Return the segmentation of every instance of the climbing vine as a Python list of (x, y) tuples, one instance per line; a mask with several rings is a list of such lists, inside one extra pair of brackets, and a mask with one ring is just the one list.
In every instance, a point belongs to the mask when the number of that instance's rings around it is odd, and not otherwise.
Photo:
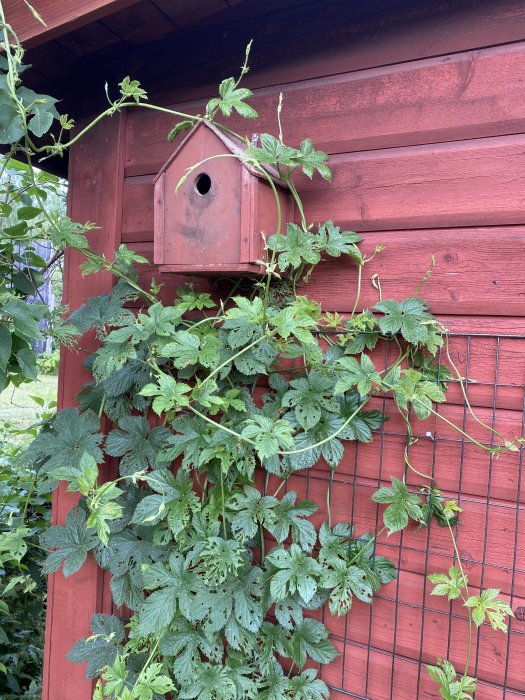
[[(32, 443), (26, 457), (39, 468), (39, 488), (43, 494), (63, 481), (81, 497), (62, 525), (51, 527), (40, 540), (49, 553), (43, 571), (74, 575), (90, 556), (111, 575), (111, 593), (121, 616), (93, 615), (92, 635), (77, 642), (68, 655), (73, 662), (87, 662), (87, 677), (97, 678), (94, 699), (149, 700), (169, 694), (182, 699), (221, 700), (240, 698), (322, 700), (330, 695), (314, 664), (330, 664), (338, 654), (316, 612), (325, 604), (333, 616), (349, 615), (355, 599), (371, 605), (374, 594), (396, 577), (395, 565), (375, 550), (378, 536), (436, 522), (450, 531), (457, 564), (446, 573), (431, 573), (432, 593), (463, 602), (471, 626), (463, 674), (445, 659), (428, 668), (444, 699), (471, 699), (477, 682), (468, 675), (474, 627), (486, 622), (505, 632), (510, 608), (493, 588), (470, 594), (453, 532), (462, 511), (454, 500), (447, 501), (432, 478), (413, 469), (406, 450), (405, 467), (422, 479), (420, 488), (408, 488), (406, 480), (393, 477), (371, 497), (384, 508), (378, 532), (357, 532), (352, 522), (334, 522), (331, 505), (332, 478), (350, 442), (370, 442), (387, 417), (378, 408), (377, 397), (389, 396), (407, 425), (407, 445), (413, 441), (411, 423), (432, 416), (451, 424), (434, 406), (445, 401), (448, 383), (463, 381), (454, 367), (437, 363), (441, 350), (448, 356), (447, 333), (418, 294), (399, 301), (382, 298), (370, 309), (359, 312), (362, 272), (369, 261), (359, 249), (360, 237), (329, 220), (319, 225), (308, 223), (294, 179), (297, 172), (331, 180), (328, 157), (306, 137), (297, 149), (285, 144), (280, 123), (282, 103), (278, 101), (278, 135), (261, 134), (258, 144), (245, 141), (241, 159), (289, 189), (299, 213), (299, 223), (285, 222), (267, 236), (263, 280), (239, 282), (222, 301), (184, 286), (171, 304), (161, 301), (157, 284), (146, 290), (139, 286), (133, 264), (145, 261), (122, 245), (111, 263), (90, 251), (84, 238), (67, 242), (85, 252), (84, 274), (110, 269), (119, 279), (111, 293), (90, 299), (68, 318), (80, 348), (84, 332), (95, 331), (101, 346), (84, 360), (94, 379), (78, 395), (79, 409), (65, 408)], [(317, 302), (302, 294), (304, 284), (324, 259), (343, 256), (356, 265), (358, 282), (353, 312), (346, 317), (325, 313)], [(169, 138), (205, 119), (233, 133), (215, 120), (235, 112), (252, 119), (258, 117), (240, 80), (248, 69), (246, 60), (239, 77), (225, 80), (201, 117), (172, 113), (179, 120)], [(288, 489), (289, 479), (322, 461), (329, 466), (325, 506)], [(96, 121), (129, 106), (153, 107), (139, 84), (127, 78), (120, 84), (121, 95)], [(517, 446), (485, 426), (498, 445), (488, 446), (456, 428), (466, 438), (494, 455)], [(120, 471), (113, 480), (99, 484), (99, 464), (117, 457)], [(68, 142), (25, 147), (35, 153), (60, 153), (81, 137), (83, 131)], [(386, 343), (398, 350), (387, 367), (378, 365), (375, 350)], [(131, 301), (143, 301), (137, 314), (128, 308)]]

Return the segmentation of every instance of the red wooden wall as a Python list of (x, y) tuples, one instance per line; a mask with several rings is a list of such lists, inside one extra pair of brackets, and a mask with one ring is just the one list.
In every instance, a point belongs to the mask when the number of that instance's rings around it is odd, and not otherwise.
[[(283, 124), (285, 139), (295, 145), (306, 135), (331, 155), (334, 182), (299, 180), (308, 220), (332, 218), (340, 225), (363, 232), (365, 253), (384, 243), (387, 249), (366, 269), (361, 303), (366, 307), (378, 301), (370, 276), (379, 274), (384, 297), (399, 299), (412, 294), (434, 255), (437, 267), (422, 292), (436, 315), (454, 332), (450, 351), (461, 372), (480, 382), (468, 388), (477, 415), (510, 437), (522, 434), (525, 374), (525, 13), (519, 3), (484, 2), (459, 16), (442, 13), (438, 22), (423, 21), (400, 34), (378, 24), (383, 39), (378, 50), (371, 31), (370, 48), (338, 50), (323, 58), (309, 56), (254, 74), (251, 81), (257, 88), (253, 104), (261, 114), (256, 126), (233, 118), (228, 125), (244, 132), (276, 130), (275, 110), (280, 90), (284, 93)], [(380, 550), (400, 565), (400, 577), (385, 588), (372, 607), (357, 602), (346, 620), (325, 619), (342, 656), (322, 673), (337, 700), (347, 697), (402, 700), (439, 697), (423, 666), (447, 656), (462, 668), (468, 631), (462, 609), (430, 596), (424, 573), (449, 568), (453, 552), (447, 531), (436, 527), (381, 539)], [(429, 420), (417, 426), (418, 443), (410, 450), (415, 467), (434, 474), (439, 484), (463, 505), (458, 545), (473, 586), (499, 587), (514, 609), (525, 605), (525, 487), (520, 453), (505, 454), (496, 461), (467, 444), (441, 421)], [(98, 249), (109, 255), (121, 241), (151, 259), (153, 250), (153, 177), (176, 146), (165, 141), (172, 122), (168, 116), (145, 110), (131, 112), (103, 123), (75, 148), (70, 162), (70, 211), (74, 219), (96, 221), (101, 228), (94, 236)], [(77, 638), (88, 633), (90, 611), (112, 609), (105, 585), (91, 564), (65, 583), (60, 573), (51, 578), (46, 655), (46, 700), (74, 697), (90, 698), (90, 684), (82, 679), (83, 670), (63, 660)], [(368, 497), (381, 481), (403, 474), (404, 430), (388, 400), (383, 407), (391, 418), (375, 443), (350, 450), (336, 473), (333, 506), (337, 518), (355, 521), (358, 533), (376, 528), (378, 514)], [(515, 620), (508, 637), (482, 626), (470, 669), (481, 680), (476, 700), (507, 700), (525, 696), (525, 622)], [(349, 312), (353, 306), (356, 275), (352, 265), (340, 260), (322, 265), (305, 290), (329, 311)], [(81, 279), (74, 256), (68, 260), (65, 297), (73, 309), (87, 296), (105, 292), (112, 281), (100, 276)], [(61, 406), (71, 405), (85, 377), (80, 367), (81, 357), (67, 353), (61, 375)], [(291, 487), (324, 501), (328, 471), (321, 463), (308, 473), (295, 476)], [(487, 439), (465, 410), (460, 392), (452, 388), (443, 414), (479, 438)], [(197, 87), (171, 98), (184, 111), (201, 111), (210, 90)], [(62, 493), (56, 498), (54, 519), (61, 522), (73, 499)], [(169, 300), (182, 278), (158, 277)], [(156, 269), (144, 266), (141, 279), (149, 280)], [(202, 287), (211, 282), (195, 280)]]

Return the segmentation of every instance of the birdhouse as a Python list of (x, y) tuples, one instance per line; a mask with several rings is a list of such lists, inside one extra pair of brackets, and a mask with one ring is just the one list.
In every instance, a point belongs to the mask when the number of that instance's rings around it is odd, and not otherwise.
[[(189, 134), (161, 169), (155, 180), (154, 237), (154, 259), (161, 273), (182, 273), (207, 276), (230, 276), (259, 275), (264, 271), (259, 261), (265, 258), (264, 239), (277, 232), (278, 210), (272, 186), (265, 175), (243, 160), (245, 145), (208, 122), (201, 122)], [(288, 190), (270, 174), (279, 197), (282, 214), (282, 229), (291, 216), (293, 208)], [(177, 190), (177, 186), (183, 176), (187, 177)], [(198, 162), (200, 165), (189, 172)]]

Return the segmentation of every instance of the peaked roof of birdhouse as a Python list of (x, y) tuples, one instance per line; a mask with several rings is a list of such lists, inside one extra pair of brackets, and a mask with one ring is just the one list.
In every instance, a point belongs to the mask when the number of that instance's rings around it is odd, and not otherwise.
[[(155, 180), (163, 173), (167, 170), (187, 144), (202, 128), (206, 128), (213, 132), (214, 134), (238, 160), (241, 166), (248, 170), (250, 173), (259, 178), (267, 180), (267, 177), (258, 169), (245, 159), (245, 155), (247, 148), (247, 144), (224, 131), (214, 124), (206, 120), (202, 120), (192, 128), (189, 133), (159, 170)], [(276, 184), (282, 187), (287, 187), (280, 178), (277, 171), (271, 165), (264, 165), (265, 169)]]

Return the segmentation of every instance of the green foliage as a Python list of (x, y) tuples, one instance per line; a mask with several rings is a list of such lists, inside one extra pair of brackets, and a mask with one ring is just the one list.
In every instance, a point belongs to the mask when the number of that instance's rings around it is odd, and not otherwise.
[(255, 119), (258, 115), (257, 111), (245, 101), (253, 95), (252, 91), (246, 88), (237, 88), (237, 81), (233, 78), (227, 78), (219, 85), (219, 93), (220, 97), (210, 100), (207, 106), (207, 115), (213, 116), (218, 109), (224, 117), (230, 117), (234, 110), (243, 117), (251, 119)]
[(93, 529), (87, 527), (85, 513), (79, 507), (70, 511), (66, 518), (65, 526), (54, 526), (43, 533), (40, 539), (41, 545), (54, 550), (49, 554), (43, 567), (43, 573), (48, 574), (54, 572), (63, 564), (63, 574), (67, 577), (78, 571), (86, 559), (89, 551), (94, 549), (98, 543), (96, 533)]
[(271, 236), (267, 243), (268, 249), (277, 255), (278, 266), (281, 271), (294, 270), (301, 270), (306, 264), (314, 266), (320, 262), (323, 253), (331, 257), (339, 257), (343, 255), (347, 255), (360, 265), (364, 262), (356, 243), (362, 240), (360, 236), (354, 232), (342, 231), (332, 221), (328, 221), (318, 227), (316, 232), (312, 233), (310, 228), (306, 230), (298, 225), (293, 223), (287, 224), (287, 234), (283, 235), (278, 233)]
[(382, 487), (375, 492), (372, 496), (372, 500), (381, 504), (389, 504), (383, 514), (383, 520), (389, 535), (404, 529), (408, 524), (410, 519), (421, 522), (423, 518), (422, 501), (419, 495), (409, 492), (404, 482), (403, 482), (392, 476), (392, 487)]
[(57, 374), (60, 358), (58, 349), (52, 352), (44, 354), (37, 358), (36, 364), (37, 374), (46, 374), (52, 375)]
[(497, 597), (499, 593), (499, 589), (486, 589), (481, 591), (480, 595), (469, 597), (464, 603), (466, 607), (471, 609), (472, 619), (478, 628), (487, 619), (493, 629), (507, 632), (507, 625), (506, 621), (507, 616), (515, 616), (507, 602)]
[[(38, 435), (39, 427), (30, 428), (22, 441), (15, 426), (0, 422), (0, 697), (6, 700), (22, 699), (35, 700), (41, 696), (41, 675), (42, 671), (45, 605), (45, 582), (40, 568), (46, 554), (37, 546), (39, 535), (49, 526), (50, 506), (50, 494), (36, 494), (35, 485), (36, 473), (27, 463), (23, 456), (26, 440)], [(43, 422), (51, 415), (46, 406), (42, 406), (41, 418)]]
[(448, 575), (443, 573), (438, 573), (429, 575), (428, 578), (435, 586), (431, 593), (432, 595), (447, 596), (449, 601), (459, 598), (463, 589), (465, 589), (468, 583), (466, 576), (455, 566), (451, 566), (448, 571)]
[(476, 680), (468, 675), (464, 675), (459, 677), (453, 665), (447, 660), (438, 659), (438, 664), (435, 666), (427, 665), (427, 669), (431, 677), (440, 687), (440, 694), (443, 700), (472, 700), (473, 696), (470, 694), (476, 691)]

